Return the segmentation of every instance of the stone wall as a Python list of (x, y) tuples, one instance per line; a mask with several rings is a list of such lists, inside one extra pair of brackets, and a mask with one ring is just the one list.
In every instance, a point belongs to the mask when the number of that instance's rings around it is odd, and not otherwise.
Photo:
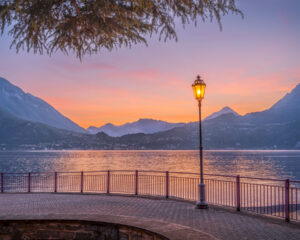
[(167, 238), (152, 232), (134, 227), (124, 225), (109, 223), (75, 220), (2, 220), (0, 223), (0, 240), (16, 240), (20, 239), (24, 240), (51, 239), (78, 240), (120, 240), (168, 240)]

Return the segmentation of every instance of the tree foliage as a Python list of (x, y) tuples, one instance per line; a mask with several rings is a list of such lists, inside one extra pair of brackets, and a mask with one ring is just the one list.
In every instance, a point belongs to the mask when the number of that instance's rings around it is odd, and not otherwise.
[(183, 25), (190, 23), (197, 23), (198, 18), (204, 21), (215, 19), (221, 28), (221, 17), (230, 13), (243, 14), (235, 5), (235, 0), (0, 0), (0, 19), (1, 35), (6, 31), (14, 38), (10, 47), (15, 47), (18, 52), (20, 49), (33, 50), (35, 52), (51, 54), (59, 49), (65, 53), (72, 51), (80, 58), (86, 54), (96, 53), (103, 48), (111, 50), (116, 47), (127, 46), (141, 42), (146, 43), (146, 36), (157, 32), (162, 40), (172, 39), (177, 39), (175, 28), (175, 24), (179, 19)]

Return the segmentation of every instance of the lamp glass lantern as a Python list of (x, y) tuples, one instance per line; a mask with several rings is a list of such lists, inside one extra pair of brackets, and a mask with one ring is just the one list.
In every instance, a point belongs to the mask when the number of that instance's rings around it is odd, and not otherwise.
[(192, 87), (194, 92), (195, 98), (199, 101), (201, 101), (204, 97), (206, 85), (199, 75), (198, 74), (197, 78), (192, 85)]

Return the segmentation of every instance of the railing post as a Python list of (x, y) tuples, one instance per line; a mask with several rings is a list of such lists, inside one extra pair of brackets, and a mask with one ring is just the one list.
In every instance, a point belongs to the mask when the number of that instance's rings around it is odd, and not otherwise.
[(240, 177), (238, 174), (236, 177), (236, 210), (239, 211), (240, 211)]
[(83, 193), (83, 178), (84, 174), (82, 170), (81, 172), (81, 193)]
[(290, 202), (289, 197), (290, 183), (289, 179), (286, 179), (285, 182), (285, 221), (288, 222), (290, 221), (289, 210), (290, 210), (289, 208)]
[(28, 193), (32, 192), (31, 191), (31, 173), (28, 173)]
[(57, 172), (55, 172), (54, 175), (54, 191), (56, 194), (57, 190)]
[(107, 194), (111, 193), (110, 192), (110, 170), (108, 170), (107, 173)]
[(135, 175), (135, 195), (138, 195), (138, 170), (136, 170)]
[(4, 173), (1, 173), (1, 193), (4, 193)]
[(166, 198), (169, 198), (169, 173), (170, 172), (166, 171)]

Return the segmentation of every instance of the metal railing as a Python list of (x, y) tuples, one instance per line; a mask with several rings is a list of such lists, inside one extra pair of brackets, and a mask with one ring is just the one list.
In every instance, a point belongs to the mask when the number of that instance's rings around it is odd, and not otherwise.
[[(121, 170), (110, 170), (106, 171), (56, 172), (7, 173), (0, 173), (0, 189), (1, 193), (31, 192), (46, 192), (65, 193), (69, 192), (80, 193), (91, 193), (124, 194), (154, 196), (192, 201), (198, 201), (198, 184), (200, 183), (199, 174), (194, 173), (151, 171), (145, 171), (137, 170), (133, 171)], [(234, 208), (238, 211), (250, 211), (260, 214), (269, 215), (285, 219), (287, 221), (300, 221), (300, 206), (299, 202), (300, 196), (300, 181), (281, 180), (275, 179), (256, 178), (213, 174), (205, 174), (206, 193), (208, 204)]]

